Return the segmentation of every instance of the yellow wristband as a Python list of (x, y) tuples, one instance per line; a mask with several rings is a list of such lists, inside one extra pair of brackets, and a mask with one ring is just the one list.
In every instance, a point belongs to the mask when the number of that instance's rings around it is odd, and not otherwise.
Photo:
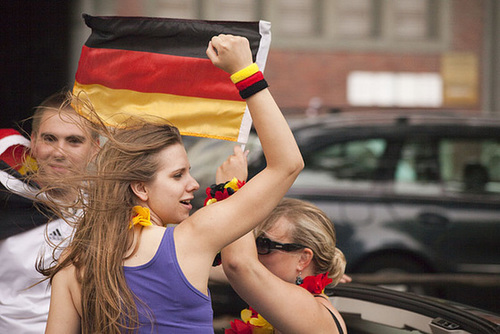
[(252, 64), (238, 71), (231, 75), (231, 79), (234, 84), (235, 84), (251, 76), (259, 71), (258, 65), (255, 63)]

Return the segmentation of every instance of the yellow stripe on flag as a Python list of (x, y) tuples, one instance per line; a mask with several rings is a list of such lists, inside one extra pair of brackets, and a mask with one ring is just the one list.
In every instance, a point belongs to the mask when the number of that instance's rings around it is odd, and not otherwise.
[[(109, 126), (124, 126), (131, 117), (148, 117), (152, 120), (159, 117), (175, 125), (183, 135), (212, 138), (233, 141), (237, 141), (246, 107), (245, 101), (234, 101), (182, 96), (160, 93), (144, 93), (122, 89), (112, 89), (98, 84), (82, 85), (76, 81), (72, 92), (82, 100), (88, 99), (98, 115)], [(76, 106), (79, 112), (87, 117), (89, 112)]]

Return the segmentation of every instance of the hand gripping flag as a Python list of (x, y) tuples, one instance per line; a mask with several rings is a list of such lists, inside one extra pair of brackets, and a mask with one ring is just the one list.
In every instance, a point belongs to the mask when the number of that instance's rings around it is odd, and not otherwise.
[(211, 37), (222, 33), (243, 36), (249, 40), (254, 60), (263, 72), (270, 44), (270, 23), (265, 21), (251, 22), (213, 21), (135, 17), (96, 17), (84, 14), (85, 23), (92, 29), (91, 35), (83, 46), (76, 75), (73, 92), (81, 99), (87, 97), (100, 118), (108, 125), (119, 126), (130, 116), (160, 116), (179, 128), (181, 134), (195, 136), (221, 139), (246, 143), (251, 126), (251, 119), (244, 100), (242, 100), (227, 73), (215, 67), (205, 54)]

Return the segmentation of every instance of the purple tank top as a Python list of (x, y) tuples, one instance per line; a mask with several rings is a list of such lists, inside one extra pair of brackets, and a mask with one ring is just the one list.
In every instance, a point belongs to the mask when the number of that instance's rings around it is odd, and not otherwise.
[(213, 326), (213, 312), (210, 298), (202, 293), (190, 284), (183, 274), (177, 261), (173, 236), (174, 227), (167, 227), (159, 247), (153, 259), (143, 265), (135, 267), (124, 267), (124, 272), (127, 283), (134, 294), (147, 305), (154, 317), (154, 326), (153, 331), (150, 321), (146, 315), (145, 308), (142, 303), (136, 303), (139, 313), (140, 328), (138, 333), (210, 333), (214, 333)]

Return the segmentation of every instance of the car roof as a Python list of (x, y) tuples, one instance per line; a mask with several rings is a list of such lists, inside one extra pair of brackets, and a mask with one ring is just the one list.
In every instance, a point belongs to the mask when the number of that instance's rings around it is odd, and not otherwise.
[(500, 117), (492, 115), (473, 114), (464, 112), (446, 112), (396, 111), (391, 110), (387, 111), (343, 112), (322, 115), (315, 117), (292, 117), (286, 118), (298, 142), (307, 143), (308, 139), (315, 140), (322, 136), (334, 137), (344, 140), (348, 140), (356, 137), (381, 136), (390, 137), (408, 133), (408, 128), (413, 128), (412, 133), (443, 135), (465, 137), (469, 136), (500, 137)]
[(320, 125), (327, 127), (342, 127), (366, 125), (383, 125), (406, 124), (412, 125), (423, 124), (433, 125), (434, 124), (450, 124), (476, 126), (491, 126), (500, 127), (500, 117), (495, 114), (474, 114), (470, 112), (412, 111), (376, 110), (378, 111), (351, 111), (320, 115), (315, 117), (291, 116), (287, 118), (291, 129), (307, 128), (312, 126), (316, 127)]

